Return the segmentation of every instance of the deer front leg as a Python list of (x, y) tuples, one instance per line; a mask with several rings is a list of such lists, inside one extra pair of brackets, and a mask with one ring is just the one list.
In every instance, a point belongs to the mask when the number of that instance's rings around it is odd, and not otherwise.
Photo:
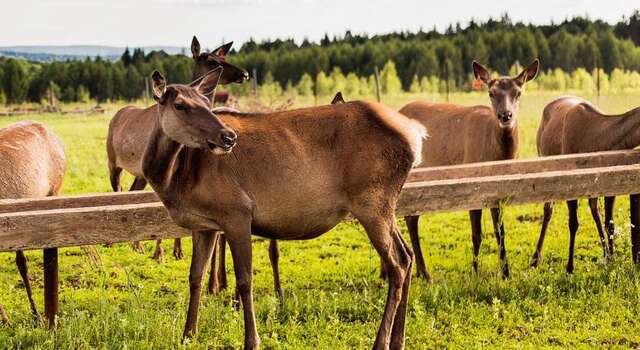
[(236, 278), (236, 290), (239, 295), (241, 303), (243, 309), (245, 333), (244, 340), (244, 349), (259, 349), (260, 340), (257, 329), (253, 304), (252, 285), (252, 254), (251, 227), (250, 223), (240, 223), (231, 225), (225, 226), (225, 235), (230, 247), (233, 260), (234, 270)]
[(542, 261), (542, 253), (544, 241), (548, 227), (550, 221), (553, 213), (554, 203), (552, 202), (548, 202), (544, 204), (544, 209), (541, 230), (537, 244), (536, 250), (534, 253), (531, 265), (532, 268), (537, 268)]
[(482, 214), (482, 210), (469, 210), (472, 232), (473, 254), (473, 270), (477, 277), (478, 274), (478, 257), (482, 241), (482, 229), (481, 224)]
[(192, 240), (193, 246), (192, 259), (189, 278), (190, 292), (190, 297), (189, 304), (183, 337), (193, 337), (197, 332), (197, 324), (199, 304), (201, 292), (201, 286), (204, 272), (209, 262), (213, 248), (214, 238), (214, 231), (198, 231), (192, 233)]
[(162, 241), (161, 239), (157, 239), (156, 241), (156, 245), (154, 253), (152, 257), (152, 259), (159, 263), (159, 264), (163, 262), (164, 252), (162, 246)]
[(279, 253), (277, 241), (272, 239), (269, 245), (269, 256), (273, 272), (274, 286), (275, 293), (279, 300), (283, 300), (283, 296), (280, 282), (279, 265)]
[(174, 240), (173, 251), (173, 255), (176, 260), (180, 260), (184, 259), (184, 254), (182, 249), (181, 240), (180, 238), (175, 238)]
[(509, 267), (506, 254), (505, 237), (505, 233), (504, 224), (502, 216), (502, 210), (499, 208), (491, 208), (492, 219), (494, 231), (499, 248), (499, 254), (500, 262), (502, 270), (502, 277), (505, 279), (509, 277)]

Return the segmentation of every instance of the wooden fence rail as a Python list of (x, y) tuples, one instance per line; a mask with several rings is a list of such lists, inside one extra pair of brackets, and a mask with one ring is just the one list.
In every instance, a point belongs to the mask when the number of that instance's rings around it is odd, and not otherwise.
[[(455, 166), (417, 169), (412, 172), (402, 191), (397, 210), (397, 215), (413, 215), (428, 212), (465, 210), (495, 207), (502, 204), (511, 205), (575, 199), (590, 197), (632, 194), (640, 191), (640, 151), (616, 151), (541, 158), (537, 159), (493, 162)], [(57, 309), (57, 248), (188, 236), (190, 232), (173, 224), (154, 192), (105, 193), (104, 194), (12, 200), (0, 200), (0, 251), (45, 249), (47, 273), (45, 277), (45, 295), (46, 313), (51, 325), (55, 324)], [(636, 262), (640, 245), (640, 212), (632, 214), (632, 254)], [(632, 203), (640, 204), (640, 196), (632, 195)]]

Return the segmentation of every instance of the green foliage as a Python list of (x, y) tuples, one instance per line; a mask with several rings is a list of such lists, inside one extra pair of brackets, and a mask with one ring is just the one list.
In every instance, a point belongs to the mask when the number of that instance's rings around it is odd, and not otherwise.
[(297, 85), (298, 93), (302, 96), (313, 96), (314, 91), (313, 90), (313, 81), (311, 77), (308, 73), (304, 73)]
[(396, 94), (402, 92), (402, 85), (400, 80), (398, 77), (396, 67), (394, 61), (388, 61), (384, 66), (380, 73), (380, 82), (383, 94)]

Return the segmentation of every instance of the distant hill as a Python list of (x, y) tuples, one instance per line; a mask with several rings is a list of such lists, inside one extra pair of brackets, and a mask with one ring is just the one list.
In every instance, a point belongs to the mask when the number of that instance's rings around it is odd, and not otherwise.
[[(75, 45), (73, 46), (12, 46), (0, 47), (0, 56), (7, 56), (11, 57), (22, 58), (33, 61), (45, 62), (73, 60), (81, 60), (87, 57), (94, 57), (99, 56), (105, 59), (112, 60), (118, 60), (126, 48), (122, 47), (105, 46), (89, 45)], [(185, 48), (170, 46), (150, 46), (141, 48), (146, 52), (157, 51), (162, 50), (169, 54), (179, 54), (187, 52)]]

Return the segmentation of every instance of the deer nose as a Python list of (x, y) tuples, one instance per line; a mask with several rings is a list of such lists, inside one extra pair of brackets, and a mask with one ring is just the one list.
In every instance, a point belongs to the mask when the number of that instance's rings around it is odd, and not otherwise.
[(237, 135), (236, 134), (233, 130), (229, 129), (223, 129), (221, 132), (220, 139), (224, 146), (229, 147), (233, 147), (235, 144), (237, 139)]
[(508, 111), (503, 111), (498, 114), (498, 118), (499, 117), (501, 121), (506, 122), (510, 121), (511, 120), (513, 115), (512, 112)]

